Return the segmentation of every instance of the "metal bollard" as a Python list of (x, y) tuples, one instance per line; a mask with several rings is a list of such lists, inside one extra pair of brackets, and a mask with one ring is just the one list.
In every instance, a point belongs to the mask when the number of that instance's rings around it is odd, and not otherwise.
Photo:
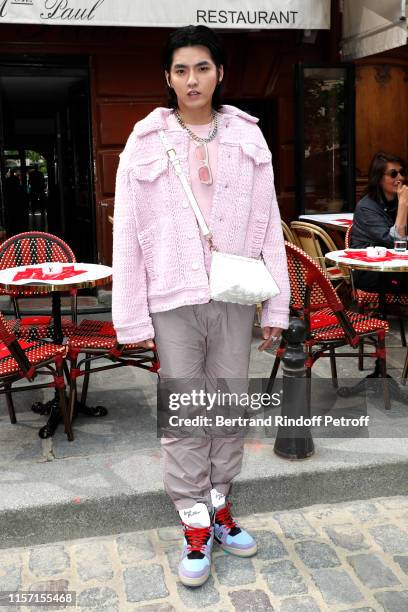
[[(285, 352), (282, 358), (283, 374), (283, 394), (281, 412), (283, 419), (283, 424), (279, 425), (273, 452), (282, 457), (294, 460), (304, 459), (314, 454), (314, 446), (310, 428), (302, 424), (305, 419), (309, 419), (311, 415), (310, 404), (310, 379), (306, 378), (306, 371), (305, 364), (307, 356), (303, 348), (307, 333), (307, 328), (305, 322), (298, 318), (290, 318), (289, 327), (283, 334), (287, 344)], [(294, 422), (299, 423), (299, 419), (302, 423), (293, 425)], [(292, 422), (287, 419), (294, 419)]]

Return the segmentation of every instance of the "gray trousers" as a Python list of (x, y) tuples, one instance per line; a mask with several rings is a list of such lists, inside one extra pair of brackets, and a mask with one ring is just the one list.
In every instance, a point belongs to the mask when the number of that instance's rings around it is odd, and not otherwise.
[[(170, 311), (152, 314), (156, 345), (160, 362), (159, 385), (167, 379), (204, 380), (207, 391), (215, 391), (217, 379), (236, 379), (247, 388), (249, 362), (255, 306), (210, 301), (206, 304), (184, 306)], [(213, 437), (204, 434), (193, 437), (161, 439), (164, 467), (164, 483), (165, 489), (178, 510), (189, 508), (199, 501), (210, 503), (210, 491), (213, 487), (225, 495), (229, 492), (231, 480), (240, 472), (243, 454), (244, 437), (240, 436)]]

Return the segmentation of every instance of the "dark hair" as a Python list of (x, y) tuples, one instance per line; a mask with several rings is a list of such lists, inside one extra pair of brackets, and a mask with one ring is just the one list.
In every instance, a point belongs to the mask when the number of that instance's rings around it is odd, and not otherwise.
[[(194, 26), (190, 25), (178, 29), (171, 33), (163, 49), (162, 62), (164, 70), (170, 72), (174, 51), (182, 47), (195, 46), (199, 45), (208, 48), (212, 59), (218, 69), (224, 64), (224, 52), (222, 42), (219, 36), (212, 30), (205, 26)], [(212, 99), (212, 105), (214, 109), (218, 110), (221, 105), (221, 95), (222, 83), (217, 83)], [(167, 86), (168, 104), (169, 108), (177, 108), (177, 97), (173, 89)]]
[(368, 174), (368, 181), (367, 194), (378, 203), (384, 200), (384, 195), (380, 183), (386, 169), (387, 163), (396, 163), (401, 165), (405, 170), (406, 162), (401, 158), (392, 154), (383, 152), (376, 153), (371, 162)]

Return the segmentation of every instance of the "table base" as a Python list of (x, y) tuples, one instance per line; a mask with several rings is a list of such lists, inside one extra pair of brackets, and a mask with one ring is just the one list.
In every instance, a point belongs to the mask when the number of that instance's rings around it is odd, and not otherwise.
[[(58, 426), (63, 420), (58, 398), (54, 397), (53, 399), (47, 402), (38, 402), (32, 405), (32, 411), (37, 414), (44, 415), (50, 415), (48, 420), (45, 426), (41, 427), (38, 433), (40, 438), (45, 439), (53, 436)], [(102, 406), (91, 407), (77, 402), (75, 407), (74, 420), (78, 414), (83, 414), (90, 417), (95, 417), (97, 418), (106, 416), (108, 414), (108, 410)]]
[[(354, 396), (366, 390), (366, 383), (368, 379), (381, 379), (379, 361), (376, 360), (375, 368), (373, 372), (369, 374), (355, 385), (351, 387), (342, 387), (337, 390), (338, 395), (345, 398)], [(388, 385), (389, 387), (390, 398), (400, 402), (406, 402), (407, 398), (391, 375), (387, 374)]]

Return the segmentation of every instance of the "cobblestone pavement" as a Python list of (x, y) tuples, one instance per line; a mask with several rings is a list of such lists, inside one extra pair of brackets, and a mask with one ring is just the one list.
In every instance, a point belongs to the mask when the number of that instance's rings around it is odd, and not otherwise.
[(327, 505), (318, 505), (291, 511), (266, 513), (244, 517), (242, 524), (256, 536), (259, 550), (257, 556), (250, 559), (239, 559), (216, 549), (213, 558), (213, 575), (203, 587), (196, 589), (185, 588), (176, 578), (180, 550), (180, 529), (176, 527), (64, 542), (54, 544), (0, 551), (0, 590), (72, 590), (77, 592), (77, 610), (168, 612), (201, 609), (222, 612), (229, 610), (243, 612), (277, 611), (281, 612), (360, 611), (408, 612), (408, 497), (394, 497)]

